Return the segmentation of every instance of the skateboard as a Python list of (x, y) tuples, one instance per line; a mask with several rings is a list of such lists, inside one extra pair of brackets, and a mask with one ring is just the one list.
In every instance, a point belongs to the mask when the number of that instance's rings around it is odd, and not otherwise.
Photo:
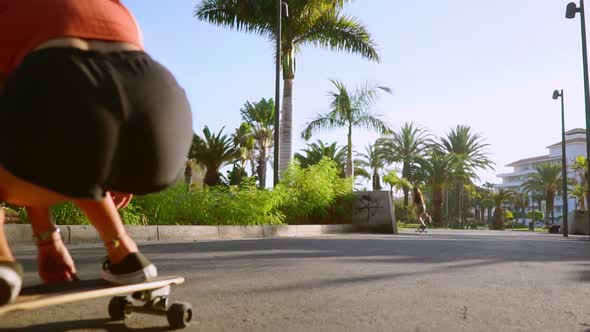
[(425, 226), (421, 226), (419, 227), (414, 231), (416, 232), (423, 233), (421, 232), (427, 233), (427, 228)]
[(112, 297), (108, 305), (108, 312), (111, 320), (122, 320), (134, 313), (140, 313), (166, 316), (171, 328), (184, 328), (190, 325), (192, 318), (192, 308), (190, 303), (182, 302), (169, 303), (169, 298), (171, 286), (184, 283), (184, 277), (163, 277), (155, 278), (142, 283), (123, 285), (112, 284), (102, 280), (83, 280), (76, 282), (59, 284), (30, 286), (22, 289), (16, 301), (0, 307), (0, 316), (12, 312), (33, 310), (45, 307), (107, 297)]

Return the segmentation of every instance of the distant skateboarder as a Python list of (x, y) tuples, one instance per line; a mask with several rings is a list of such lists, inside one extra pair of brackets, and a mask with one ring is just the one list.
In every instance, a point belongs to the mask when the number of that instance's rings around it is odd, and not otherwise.
[(420, 224), (416, 232), (426, 232), (427, 228), (427, 224), (429, 224), (431, 220), (430, 216), (426, 211), (426, 207), (423, 196), (421, 192), (417, 187), (413, 187), (413, 203), (414, 213), (416, 217)]

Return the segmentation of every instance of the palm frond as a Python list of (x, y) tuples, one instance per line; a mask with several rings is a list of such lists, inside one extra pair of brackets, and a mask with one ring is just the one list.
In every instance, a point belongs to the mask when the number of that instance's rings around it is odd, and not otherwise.
[(243, 31), (263, 36), (269, 38), (275, 34), (276, 16), (276, 11), (271, 1), (243, 0), (203, 0), (196, 8), (193, 16), (200, 20), (239, 31)]
[(349, 16), (340, 13), (338, 9), (327, 12), (311, 26), (307, 32), (300, 36), (295, 41), (296, 43), (309, 44), (324, 48), (328, 48), (335, 51), (346, 51), (352, 53), (358, 53), (370, 60), (380, 62), (380, 58), (377, 51), (376, 46), (365, 26), (358, 20)]
[(313, 134), (321, 129), (328, 129), (328, 130), (345, 126), (347, 124), (339, 119), (332, 117), (328, 114), (324, 115), (318, 114), (315, 119), (307, 123), (306, 127), (301, 134), (301, 137), (306, 140), (309, 140)]

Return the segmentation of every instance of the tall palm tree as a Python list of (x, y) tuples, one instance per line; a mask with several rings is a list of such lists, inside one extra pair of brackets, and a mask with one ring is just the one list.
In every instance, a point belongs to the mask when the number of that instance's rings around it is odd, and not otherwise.
[(361, 158), (356, 160), (356, 165), (363, 167), (368, 168), (370, 172), (370, 176), (372, 183), (372, 188), (375, 192), (382, 189), (381, 184), (380, 174), (385, 166), (385, 162), (379, 152), (374, 145), (370, 145), (365, 148), (365, 153), (357, 153), (357, 156)]
[[(280, 155), (279, 168), (281, 173), (287, 168), (292, 156), (293, 83), (295, 76), (295, 52), (305, 45), (311, 45), (336, 51), (346, 51), (360, 55), (365, 58), (375, 61), (380, 61), (375, 44), (365, 26), (356, 19), (341, 12), (347, 0), (283, 0), (289, 5), (289, 18), (282, 21), (281, 47), (282, 51), (281, 61), (283, 72), (283, 107), (281, 112), (280, 145)], [(213, 24), (260, 35), (276, 43), (277, 9), (275, 0), (203, 0), (197, 7), (195, 13), (196, 18)]]
[(366, 83), (351, 93), (341, 81), (331, 80), (337, 91), (328, 92), (332, 99), (330, 107), (331, 111), (326, 114), (319, 114), (311, 121), (307, 123), (306, 127), (301, 134), (302, 138), (309, 140), (315, 132), (324, 129), (347, 128), (347, 154), (346, 177), (353, 177), (352, 138), (352, 128), (358, 128), (373, 129), (382, 134), (390, 133), (390, 129), (384, 120), (382, 120), (380, 115), (371, 113), (369, 109), (376, 101), (379, 91), (390, 93), (392, 92), (388, 87), (375, 85), (370, 85)]
[[(415, 180), (415, 175), (416, 171), (415, 167), (417, 159), (426, 155), (427, 147), (430, 142), (429, 135), (427, 131), (421, 127), (415, 125), (411, 122), (405, 122), (399, 130), (379, 139), (376, 144), (379, 148), (385, 159), (389, 163), (401, 162), (402, 166), (402, 177), (412, 182)], [(404, 207), (408, 207), (410, 186), (403, 187), (404, 199), (403, 203)]]
[(530, 174), (528, 180), (522, 186), (527, 190), (543, 191), (546, 202), (545, 213), (545, 223), (548, 224), (548, 218), (551, 212), (552, 219), (554, 217), (553, 213), (555, 196), (561, 189), (562, 184), (561, 169), (561, 165), (555, 164), (549, 164), (547, 163), (536, 166), (537, 173)]
[(494, 164), (483, 150), (490, 145), (485, 143), (483, 137), (477, 133), (473, 133), (470, 127), (465, 125), (458, 125), (447, 134), (446, 137), (441, 137), (439, 145), (443, 150), (456, 155), (460, 161), (459, 167), (454, 177), (455, 187), (455, 192), (459, 194), (456, 206), (459, 217), (460, 223), (463, 224), (463, 187), (465, 183), (469, 183), (478, 178), (475, 173), (477, 170), (492, 169)]
[(211, 132), (209, 128), (206, 125), (203, 130), (204, 139), (197, 135), (194, 135), (193, 144), (191, 151), (196, 162), (206, 168), (204, 184), (209, 186), (213, 186), (221, 184), (221, 180), (220, 169), (224, 166), (233, 162), (236, 158), (236, 152), (231, 138), (223, 133), (224, 127), (216, 134)]
[(273, 144), (274, 132), (274, 118), (275, 110), (274, 101), (271, 99), (267, 100), (263, 98), (258, 102), (254, 103), (246, 102), (241, 111), (242, 120), (249, 124), (251, 128), (252, 135), (255, 141), (255, 147), (258, 153), (257, 156), (257, 171), (259, 186), (262, 189), (266, 187), (266, 168), (269, 157), (268, 152)]
[(503, 205), (507, 202), (513, 199), (514, 195), (514, 192), (502, 189), (497, 192), (492, 194), (491, 199), (493, 200), (494, 204), (493, 222), (492, 229), (499, 230), (504, 230), (504, 210)]
[(338, 167), (341, 171), (341, 177), (344, 177), (345, 173), (346, 157), (346, 148), (342, 146), (338, 146), (336, 141), (329, 145), (320, 140), (315, 143), (307, 144), (307, 148), (302, 150), (302, 153), (296, 153), (295, 158), (303, 169), (316, 164), (321, 161), (325, 156), (335, 161)]
[(457, 168), (457, 164), (456, 155), (445, 153), (437, 149), (433, 149), (426, 157), (417, 159), (417, 161), (420, 166), (417, 176), (418, 179), (426, 184), (432, 193), (432, 218), (434, 225), (442, 226), (443, 222), (442, 216), (442, 212), (444, 197), (444, 190)]

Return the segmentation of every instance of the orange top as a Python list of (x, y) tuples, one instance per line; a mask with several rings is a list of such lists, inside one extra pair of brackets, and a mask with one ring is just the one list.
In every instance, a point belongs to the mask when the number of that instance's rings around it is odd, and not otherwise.
[(118, 0), (0, 0), (0, 73), (8, 75), (16, 68), (27, 54), (41, 44), (51, 39), (63, 37), (74, 37), (78, 38), (108, 41), (126, 42), (137, 46), (143, 49), (139, 27), (129, 10)]

